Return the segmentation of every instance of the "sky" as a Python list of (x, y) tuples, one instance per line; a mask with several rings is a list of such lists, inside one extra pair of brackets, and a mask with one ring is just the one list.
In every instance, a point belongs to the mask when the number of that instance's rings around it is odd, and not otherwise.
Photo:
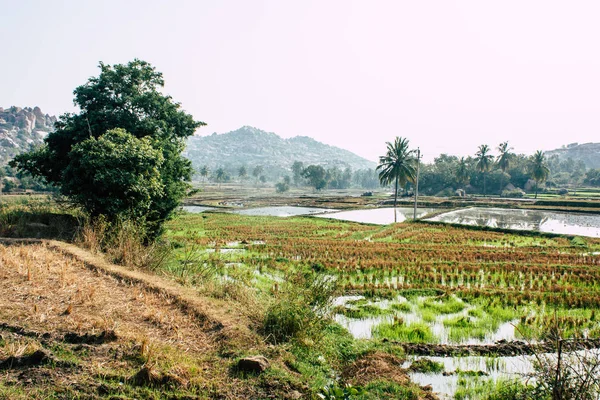
[(100, 0), (0, 0), (0, 106), (39, 106), (44, 112), (55, 115), (74, 111), (72, 90), (99, 73), (98, 63), (125, 63), (136, 58), (146, 60), (165, 75), (165, 91), (198, 120), (208, 123), (197, 134), (225, 133), (247, 124), (286, 137), (302, 135), (349, 150), (375, 162), (385, 151), (385, 143), (399, 136), (408, 138), (412, 148), (420, 148), (426, 162), (443, 152), (460, 156), (473, 155), (481, 143), (494, 148), (506, 140), (517, 153), (532, 154), (536, 149), (550, 150), (572, 142), (600, 142), (600, 5), (599, 1), (507, 0), (498, 1), (308, 0), (216, 0), (212, 1)]

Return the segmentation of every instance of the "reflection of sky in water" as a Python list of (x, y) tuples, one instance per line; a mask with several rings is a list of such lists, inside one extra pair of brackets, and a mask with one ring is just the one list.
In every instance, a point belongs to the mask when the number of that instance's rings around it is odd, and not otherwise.
[[(454, 357), (432, 357), (409, 356), (409, 361), (402, 367), (407, 368), (412, 361), (421, 358), (426, 358), (444, 365), (444, 371), (451, 372), (458, 370), (465, 371), (484, 371), (489, 375), (481, 377), (481, 379), (490, 379), (495, 381), (500, 378), (509, 379), (523, 379), (524, 375), (534, 371), (535, 355), (525, 356), (490, 357), (478, 356)], [(440, 399), (452, 399), (458, 385), (458, 380), (462, 379), (457, 375), (451, 375), (445, 376), (440, 373), (409, 373), (412, 381), (420, 385), (432, 385), (433, 392), (440, 394)], [(576, 365), (575, 360), (582, 357), (594, 358), (600, 356), (600, 349), (577, 351), (577, 356), (573, 353), (566, 353), (565, 357), (571, 361), (572, 365)], [(541, 359), (546, 360), (555, 359), (556, 354), (540, 354)], [(466, 379), (474, 379), (467, 376)]]
[(429, 220), (467, 225), (486, 226), (497, 228), (524, 230), (532, 230), (551, 233), (569, 234), (594, 237), (600, 237), (600, 215), (567, 213), (536, 210), (526, 210), (491, 208), (466, 208), (442, 214), (432, 218)]
[(301, 215), (306, 215), (320, 213), (338, 211), (330, 209), (307, 207), (283, 206), (275, 206), (273, 207), (264, 207), (239, 210), (233, 212), (236, 213), (245, 215), (260, 216), (270, 216), (285, 217)]
[(214, 207), (198, 206), (182, 206), (182, 209), (185, 211), (192, 213), (201, 213), (205, 211), (212, 210), (214, 209)]
[[(395, 222), (394, 217), (394, 208), (374, 208), (372, 209), (368, 209), (345, 211), (331, 214), (319, 215), (322, 217), (364, 223), (368, 223), (384, 225), (390, 224)], [(396, 222), (402, 222), (408, 219), (413, 219), (414, 208), (396, 208)], [(417, 208), (417, 218), (420, 218), (436, 210), (428, 208)]]

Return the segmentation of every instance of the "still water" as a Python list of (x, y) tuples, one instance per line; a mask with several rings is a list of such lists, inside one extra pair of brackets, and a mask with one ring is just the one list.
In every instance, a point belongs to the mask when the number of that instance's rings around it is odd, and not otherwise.
[[(395, 222), (402, 222), (413, 218), (414, 208), (402, 207), (400, 208), (396, 208), (396, 219), (394, 216), (394, 208), (379, 208), (345, 211), (322, 215), (318, 215), (320, 217), (363, 223), (368, 223), (382, 225), (391, 224)], [(417, 218), (420, 218), (436, 210), (435, 209), (429, 208), (417, 208)]]
[(536, 231), (549, 233), (566, 234), (595, 237), (600, 237), (600, 215), (591, 214), (556, 212), (551, 211), (493, 208), (482, 208), (470, 207), (438, 215), (427, 220), (449, 223), (497, 228)]

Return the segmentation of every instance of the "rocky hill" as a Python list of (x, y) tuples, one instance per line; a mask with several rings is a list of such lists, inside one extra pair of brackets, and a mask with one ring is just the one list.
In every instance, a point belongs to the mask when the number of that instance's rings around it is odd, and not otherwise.
[(584, 162), (587, 168), (600, 168), (600, 143), (585, 143), (583, 144), (573, 143), (558, 149), (545, 152), (546, 156), (550, 157), (556, 154), (561, 160), (570, 158), (576, 161), (580, 160)]
[(5, 165), (17, 154), (27, 151), (33, 147), (42, 143), (45, 136), (54, 129), (54, 124), (57, 118), (43, 113), (39, 107), (32, 108), (28, 107), (23, 108), (14, 106), (6, 109), (0, 107), (0, 166)]
[(332, 167), (344, 168), (349, 167), (355, 170), (375, 167), (375, 163), (358, 156), (352, 152), (336, 147), (324, 144), (306, 136), (299, 136), (288, 139), (284, 139), (274, 133), (267, 132), (247, 125), (237, 130), (222, 134), (214, 134), (207, 136), (194, 136), (189, 138), (185, 156), (192, 160), (193, 164), (196, 170), (206, 164), (211, 168), (222, 166), (231, 169), (238, 168), (243, 165), (250, 168), (260, 164), (272, 174), (276, 171), (289, 171), (294, 161), (302, 161), (305, 165), (314, 164), (321, 165), (327, 168)]

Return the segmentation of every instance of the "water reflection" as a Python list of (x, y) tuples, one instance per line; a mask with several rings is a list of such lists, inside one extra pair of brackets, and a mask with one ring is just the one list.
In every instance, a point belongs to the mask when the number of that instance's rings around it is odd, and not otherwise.
[(600, 215), (532, 210), (492, 208), (479, 208), (471, 207), (442, 214), (429, 219), (433, 221), (476, 226), (486, 226), (494, 228), (537, 231), (541, 232), (567, 234), (595, 237), (600, 237)]
[(200, 206), (182, 206), (182, 209), (185, 211), (192, 213), (201, 213), (207, 211), (209, 211), (215, 209), (214, 207)]
[[(318, 216), (322, 217), (362, 223), (370, 223), (374, 224), (385, 225), (397, 222), (413, 219), (414, 208), (402, 207), (400, 208), (396, 208), (396, 212), (394, 215), (394, 208), (379, 208), (344, 211), (330, 214), (320, 215)], [(421, 218), (436, 210), (431, 208), (417, 208), (417, 218)]]
[(275, 206), (271, 207), (263, 207), (232, 211), (235, 213), (254, 216), (270, 216), (285, 217), (303, 215), (310, 215), (337, 211), (339, 210), (321, 208), (289, 206)]

